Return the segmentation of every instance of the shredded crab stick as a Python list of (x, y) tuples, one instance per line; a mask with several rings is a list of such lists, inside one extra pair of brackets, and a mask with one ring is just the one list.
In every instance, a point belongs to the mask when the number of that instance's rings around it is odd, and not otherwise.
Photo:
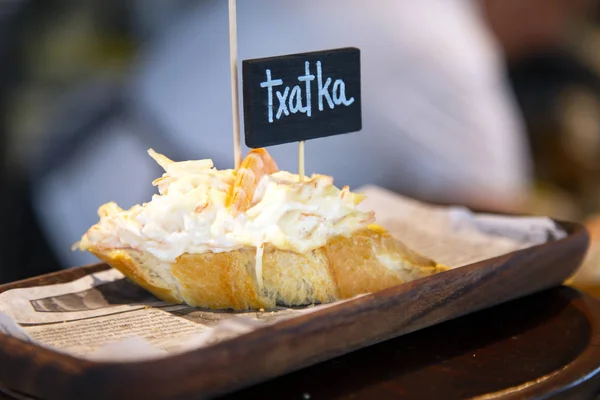
[(374, 222), (373, 214), (357, 207), (364, 196), (351, 192), (348, 187), (339, 189), (333, 185), (333, 177), (316, 174), (300, 183), (298, 175), (280, 170), (265, 149), (256, 149), (249, 152), (239, 169), (217, 170), (210, 159), (202, 160), (176, 161), (150, 150), (149, 154), (166, 172), (153, 182), (160, 192), (153, 195), (151, 201), (123, 210), (114, 203), (108, 203), (99, 210), (100, 221), (83, 236), (79, 248), (129, 248), (149, 253), (163, 261), (172, 262), (183, 254), (202, 254), (208, 252), (226, 252), (245, 247), (258, 248), (257, 276), (260, 275), (261, 246), (266, 243), (282, 250), (305, 253), (325, 245), (329, 238), (354, 232)]
[(235, 214), (246, 211), (249, 207), (251, 203), (258, 184), (263, 176), (272, 174), (279, 171), (276, 163), (265, 149), (260, 148), (251, 150), (244, 159), (240, 167), (236, 172), (235, 180), (227, 199), (226, 206)]

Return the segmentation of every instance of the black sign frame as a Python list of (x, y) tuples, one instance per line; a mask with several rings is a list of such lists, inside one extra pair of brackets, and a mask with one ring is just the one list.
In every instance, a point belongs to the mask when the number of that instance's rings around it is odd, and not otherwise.
[(361, 97), (361, 79), (360, 49), (352, 47), (247, 60), (242, 61), (244, 128), (246, 145), (251, 148), (263, 147), (307, 140), (359, 131), (362, 129)]

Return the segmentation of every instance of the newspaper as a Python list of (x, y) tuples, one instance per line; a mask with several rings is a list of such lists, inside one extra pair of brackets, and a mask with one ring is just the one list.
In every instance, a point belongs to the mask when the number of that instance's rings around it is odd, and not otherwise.
[[(89, 275), (69, 283), (30, 288), (14, 289), (0, 294), (0, 332), (50, 349), (86, 359), (123, 362), (163, 357), (229, 340), (257, 329), (327, 307), (334, 307), (345, 300), (331, 304), (302, 307), (279, 307), (275, 309), (243, 312), (209, 310), (165, 303), (127, 280), (120, 272), (112, 269)], [(370, 186), (362, 189), (367, 196), (362, 208), (376, 211), (377, 223), (383, 226), (413, 249), (450, 267), (455, 268), (560, 238), (566, 235), (551, 219), (539, 217), (509, 217), (475, 214), (462, 207), (442, 207), (429, 205), (406, 198), (377, 187)]]

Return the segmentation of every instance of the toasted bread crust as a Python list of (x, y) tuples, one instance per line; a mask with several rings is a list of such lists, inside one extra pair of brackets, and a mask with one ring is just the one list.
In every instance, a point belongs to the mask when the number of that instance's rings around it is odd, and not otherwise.
[(152, 293), (159, 298), (170, 303), (180, 304), (185, 302), (176, 289), (163, 280), (152, 279), (148, 271), (150, 267), (153, 263), (160, 263), (161, 261), (148, 254), (128, 249), (118, 249), (109, 251), (97, 249), (90, 249), (90, 252), (114, 268), (118, 270), (135, 283)]
[(349, 298), (360, 294), (376, 292), (405, 282), (414, 280), (446, 270), (447, 268), (412, 251), (385, 231), (367, 230), (359, 231), (348, 237), (340, 236), (332, 238), (325, 247), (336, 280), (340, 291), (341, 298)]
[(201, 307), (218, 309), (222, 308), (243, 309), (256, 309), (270, 307), (269, 301), (259, 295), (255, 279), (252, 275), (254, 263), (254, 253), (249, 248), (225, 253), (209, 253), (198, 255), (185, 254), (178, 258), (172, 266), (172, 272), (180, 285), (182, 296), (188, 304)]
[(130, 249), (105, 250), (91, 248), (91, 252), (138, 284), (165, 301), (206, 308), (243, 310), (250, 309), (271, 308), (277, 305), (302, 305), (316, 303), (324, 303), (384, 289), (409, 281), (444, 271), (448, 268), (415, 253), (382, 229), (365, 229), (355, 232), (349, 237), (340, 236), (333, 238), (324, 247), (302, 254), (281, 250), (269, 245), (265, 247), (262, 259), (262, 288), (258, 282), (256, 272), (256, 248), (248, 248), (222, 253), (184, 254), (172, 263), (165, 263), (146, 253)]

